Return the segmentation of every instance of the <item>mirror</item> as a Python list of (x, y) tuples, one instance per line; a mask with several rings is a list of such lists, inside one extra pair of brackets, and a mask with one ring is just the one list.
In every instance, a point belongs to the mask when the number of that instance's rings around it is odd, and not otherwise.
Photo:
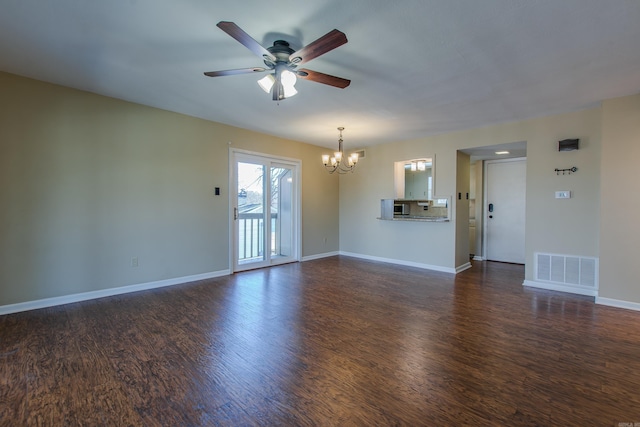
[(433, 157), (426, 157), (424, 158), (413, 159), (395, 162), (395, 176), (396, 198), (410, 200), (432, 200), (435, 192), (434, 187), (434, 164)]

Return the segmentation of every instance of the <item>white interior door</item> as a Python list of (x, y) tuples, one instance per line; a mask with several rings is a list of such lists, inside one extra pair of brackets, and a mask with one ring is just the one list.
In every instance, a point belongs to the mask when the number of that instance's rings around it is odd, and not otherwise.
[(239, 271), (295, 261), (299, 261), (299, 208), (300, 204), (299, 179), (299, 162), (274, 158), (238, 151), (232, 151), (231, 212), (233, 234), (232, 247), (233, 271)]
[(485, 248), (486, 260), (525, 264), (525, 214), (526, 192), (526, 159), (519, 158), (485, 162), (485, 181), (486, 185), (484, 209), (485, 237)]

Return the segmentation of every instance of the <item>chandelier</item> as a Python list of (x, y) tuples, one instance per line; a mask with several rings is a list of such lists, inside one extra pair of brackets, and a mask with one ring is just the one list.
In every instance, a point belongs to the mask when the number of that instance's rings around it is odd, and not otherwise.
[(339, 135), (338, 143), (339, 147), (337, 152), (334, 152), (333, 156), (327, 155), (328, 154), (322, 155), (322, 160), (325, 167), (330, 174), (336, 173), (343, 174), (353, 171), (358, 161), (358, 153), (352, 153), (349, 157), (345, 157), (343, 151), (343, 145), (342, 132), (345, 127), (338, 127)]

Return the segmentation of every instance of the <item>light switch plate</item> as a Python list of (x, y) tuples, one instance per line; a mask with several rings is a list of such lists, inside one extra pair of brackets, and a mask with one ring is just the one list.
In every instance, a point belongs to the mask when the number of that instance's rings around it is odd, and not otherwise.
[(571, 198), (571, 191), (564, 190), (566, 191), (556, 191), (555, 194), (555, 198), (558, 199), (567, 199)]

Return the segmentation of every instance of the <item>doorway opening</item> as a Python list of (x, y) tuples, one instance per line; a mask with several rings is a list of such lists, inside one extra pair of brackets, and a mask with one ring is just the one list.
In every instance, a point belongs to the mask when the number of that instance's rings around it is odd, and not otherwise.
[[(490, 202), (486, 200), (486, 189), (485, 184), (486, 178), (485, 163), (508, 159), (521, 158), (526, 160), (527, 150), (526, 140), (509, 143), (492, 145), (459, 150), (470, 156), (470, 161), (469, 222), (469, 253), (473, 260), (480, 261), (487, 260), (487, 242), (493, 237), (486, 234), (487, 221), (495, 218), (490, 218), (486, 215)], [(524, 234), (524, 223), (517, 232)], [(497, 154), (497, 153), (509, 152), (505, 154)], [(494, 210), (498, 207), (494, 204)]]

